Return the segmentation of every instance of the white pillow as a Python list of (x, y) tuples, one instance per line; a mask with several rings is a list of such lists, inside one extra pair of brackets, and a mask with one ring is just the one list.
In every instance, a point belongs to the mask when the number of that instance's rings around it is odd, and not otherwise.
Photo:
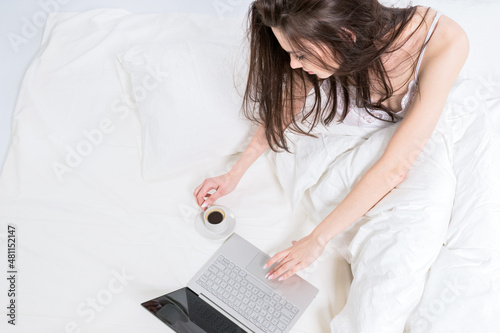
[[(225, 156), (243, 151), (248, 144), (255, 129), (254, 125), (242, 115), (241, 108), (244, 80), (247, 74), (246, 67), (246, 52), (244, 48), (244, 30), (241, 19), (226, 19), (222, 24), (218, 19), (214, 23), (215, 27), (207, 27), (208, 33), (201, 34), (196, 38), (178, 38), (174, 41), (168, 40), (161, 43), (139, 45), (117, 55), (122, 68), (128, 75), (121, 75), (125, 93), (131, 95), (136, 102), (142, 127), (142, 175), (145, 180), (152, 180), (156, 178), (169, 175), (188, 166), (216, 156)], [(203, 21), (206, 26), (211, 21)]]

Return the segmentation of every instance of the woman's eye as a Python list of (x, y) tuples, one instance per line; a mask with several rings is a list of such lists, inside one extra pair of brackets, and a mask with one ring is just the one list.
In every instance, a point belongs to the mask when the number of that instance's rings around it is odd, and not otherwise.
[(303, 55), (297, 56), (299, 55), (294, 55), (296, 59), (300, 61), (304, 59), (304, 56)]

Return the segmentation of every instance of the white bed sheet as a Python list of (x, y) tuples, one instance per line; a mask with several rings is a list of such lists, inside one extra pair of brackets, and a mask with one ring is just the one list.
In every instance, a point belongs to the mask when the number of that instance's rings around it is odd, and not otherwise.
[[(103, 10), (89, 13), (54, 14), (49, 21), (41, 50), (28, 69), (20, 93), (14, 116), (11, 144), (0, 180), (0, 195), (1, 247), (5, 248), (7, 224), (17, 224), (18, 243), (17, 258), (18, 269), (17, 324), (14, 328), (2, 320), (0, 329), (15, 332), (113, 332), (164, 332), (170, 330), (141, 307), (140, 303), (183, 286), (222, 242), (207, 240), (197, 234), (193, 226), (194, 220), (201, 212), (194, 201), (192, 191), (203, 179), (227, 171), (239, 154), (190, 167), (172, 176), (153, 182), (144, 182), (141, 177), (138, 147), (139, 124), (137, 116), (132, 113), (122, 119), (109, 111), (111, 103), (122, 91), (113, 62), (106, 61), (96, 78), (92, 65), (99, 63), (99, 56), (110, 56), (108, 45), (125, 41), (130, 35), (122, 34), (122, 40), (104, 40), (89, 53), (87, 45), (73, 44), (70, 52), (65, 52), (51, 32), (61, 23), (84, 26), (90, 22), (128, 13), (121, 10)], [(271, 166), (264, 154), (244, 176), (236, 191), (217, 202), (232, 209), (237, 219), (235, 231), (269, 254), (287, 247), (291, 241), (307, 234), (314, 226), (301, 211), (292, 213)], [(342, 309), (346, 299), (351, 278), (348, 265), (330, 246), (315, 266), (303, 272), (303, 276), (320, 289), (320, 294), (294, 328), (292, 332), (329, 332), (329, 320)], [(93, 131), (104, 118), (109, 118), (113, 129), (73, 171), (58, 178), (53, 169), (54, 162), (64, 163), (69, 147), (75, 147), (86, 138), (82, 131)], [(160, 15), (144, 17), (137, 15), (135, 23), (148, 22)], [(6, 279), (0, 281), (0, 290), (7, 290)]]

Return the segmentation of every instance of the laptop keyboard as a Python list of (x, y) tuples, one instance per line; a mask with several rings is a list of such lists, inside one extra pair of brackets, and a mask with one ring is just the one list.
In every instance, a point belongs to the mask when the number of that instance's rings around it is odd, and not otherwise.
[(220, 254), (217, 258), (199, 278), (196, 282), (208, 290), (215, 296), (262, 330), (267, 333), (282, 333), (299, 311), (297, 307), (270, 289), (260, 287), (260, 282), (250, 274), (249, 274)]

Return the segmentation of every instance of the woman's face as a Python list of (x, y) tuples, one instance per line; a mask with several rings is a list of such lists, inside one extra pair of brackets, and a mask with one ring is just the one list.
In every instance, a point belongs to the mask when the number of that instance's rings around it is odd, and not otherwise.
[[(272, 30), (283, 50), (290, 54), (290, 66), (294, 69), (301, 68), (305, 71), (311, 75), (316, 75), (320, 79), (325, 79), (333, 75), (335, 73), (322, 68), (318, 67), (309, 61), (304, 59), (303, 55), (295, 53), (286, 38), (283, 34), (279, 28), (272, 28)], [(338, 64), (334, 61), (332, 56), (324, 53), (323, 50), (314, 45), (310, 42), (310, 48), (320, 57), (322, 61), (336, 68)]]

